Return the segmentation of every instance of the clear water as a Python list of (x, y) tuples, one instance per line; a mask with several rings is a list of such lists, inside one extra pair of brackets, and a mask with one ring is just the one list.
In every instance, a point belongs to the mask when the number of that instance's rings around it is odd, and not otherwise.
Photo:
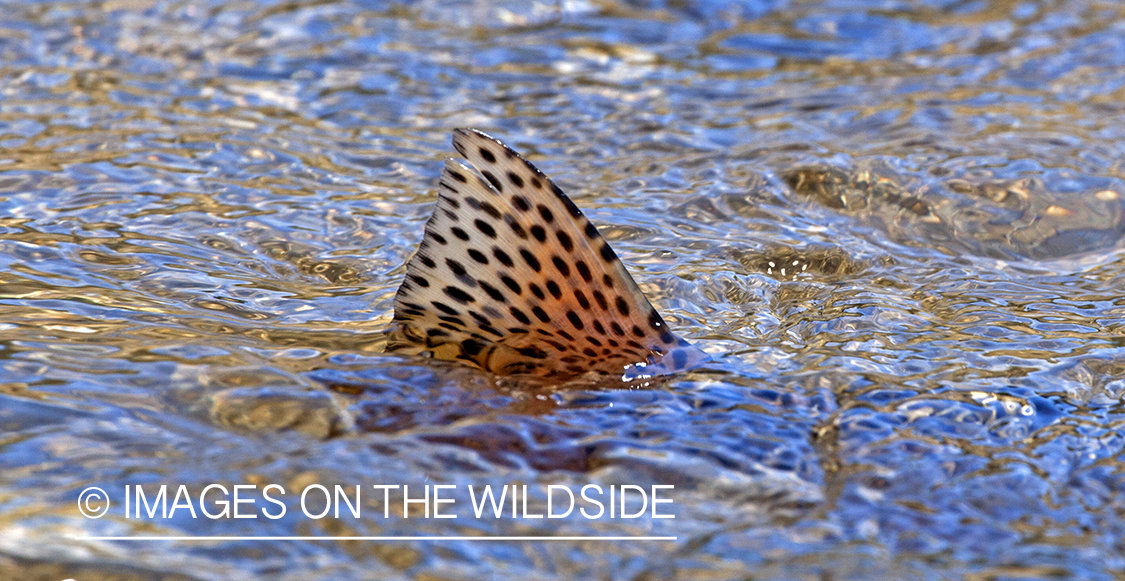
[[(26, 579), (1114, 579), (1125, 573), (1125, 294), (1125, 7), (1110, 1), (751, 1), (291, 2), (126, 1), (0, 3), (0, 577)], [(393, 296), (428, 214), (452, 127), (474, 126), (500, 137), (551, 173), (599, 226), (670, 324), (716, 358), (703, 369), (629, 389), (600, 378), (544, 386), (380, 352)], [(452, 485), (674, 485), (674, 519), (475, 519), (461, 499), (458, 519), (383, 518), (377, 505), (361, 518), (305, 518), (292, 493), (311, 483)], [(187, 485), (195, 494), (208, 484), (284, 485), (290, 510), (282, 519), (126, 518), (119, 497), (123, 486)], [(73, 538), (94, 535), (676, 536), (676, 541), (104, 541)], [(101, 520), (82, 518), (75, 501), (87, 486), (104, 487), (119, 503)]]

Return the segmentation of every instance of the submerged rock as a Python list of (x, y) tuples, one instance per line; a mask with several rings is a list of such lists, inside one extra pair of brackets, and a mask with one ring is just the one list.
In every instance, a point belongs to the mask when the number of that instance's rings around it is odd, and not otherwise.
[[(914, 246), (929, 245), (952, 254), (967, 253), (1001, 259), (1024, 258), (1048, 260), (1113, 248), (1119, 244), (1125, 232), (1125, 201), (1119, 191), (1090, 182), (1084, 191), (1053, 191), (1043, 180), (1036, 178), (1004, 179), (972, 179), (951, 176), (940, 181), (928, 179), (914, 183), (885, 166), (869, 164), (865, 167), (846, 169), (823, 165), (805, 166), (783, 173), (783, 179), (795, 193), (841, 213), (852, 215), (885, 231), (898, 243)], [(1070, 190), (1074, 184), (1064, 184)]]

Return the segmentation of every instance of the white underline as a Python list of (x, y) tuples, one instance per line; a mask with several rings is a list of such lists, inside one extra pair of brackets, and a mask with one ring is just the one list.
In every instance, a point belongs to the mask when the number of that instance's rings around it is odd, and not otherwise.
[(347, 540), (370, 541), (544, 541), (676, 541), (679, 537), (671, 536), (73, 536), (73, 540), (136, 541), (240, 541), (244, 540), (301, 541), (343, 541)]

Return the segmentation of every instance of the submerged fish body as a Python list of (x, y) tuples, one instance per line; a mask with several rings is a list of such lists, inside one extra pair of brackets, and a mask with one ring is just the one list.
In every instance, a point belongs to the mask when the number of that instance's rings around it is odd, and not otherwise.
[(534, 165), (495, 138), (473, 129), (455, 129), (452, 144), (470, 165), (448, 158), (441, 176), (438, 201), (416, 255), (408, 263), (406, 276), (396, 295), (387, 350), (466, 363), (497, 374), (570, 376), (592, 371), (619, 375), (627, 379), (665, 374), (685, 370), (707, 360), (708, 356), (673, 333), (648, 301), (597, 229), (556, 185)]

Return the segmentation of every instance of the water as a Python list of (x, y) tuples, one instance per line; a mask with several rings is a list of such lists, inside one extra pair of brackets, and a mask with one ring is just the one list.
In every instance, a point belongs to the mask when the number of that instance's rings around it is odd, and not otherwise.
[[(340, 579), (1113, 579), (1124, 572), (1125, 362), (1125, 115), (1125, 9), (1116, 2), (797, 1), (725, 2), (173, 2), (126, 0), (114, 3), (0, 3), (0, 480), (0, 576), (5, 578)], [(531, 157), (591, 216), (675, 330), (712, 354), (716, 362), (692, 372), (627, 389), (602, 377), (545, 384), (491, 376), (458, 366), (380, 354), (393, 296), (432, 205), (451, 130), (462, 125), (489, 131)], [(674, 519), (474, 518), (467, 486), (530, 485), (530, 512), (543, 512), (547, 485), (672, 485)], [(193, 496), (210, 484), (285, 487), (288, 512), (281, 519), (125, 518), (123, 487), (186, 486)], [(315, 484), (347, 486), (453, 484), (457, 519), (383, 516), (381, 495), (367, 494), (362, 518), (305, 518), (296, 492)], [(74, 536), (320, 536), (675, 536), (676, 541), (102, 541)], [(104, 488), (116, 504), (103, 519), (82, 518), (75, 502), (88, 485)]]

